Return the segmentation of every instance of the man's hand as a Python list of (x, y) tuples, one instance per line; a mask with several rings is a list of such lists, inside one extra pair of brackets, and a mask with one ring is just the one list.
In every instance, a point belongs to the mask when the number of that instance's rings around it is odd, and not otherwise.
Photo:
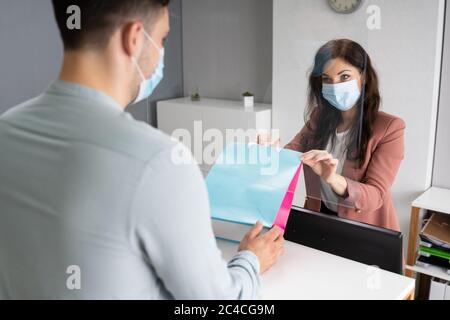
[(276, 226), (266, 233), (262, 235), (263, 226), (262, 222), (258, 222), (247, 234), (242, 241), (239, 248), (239, 251), (248, 250), (252, 252), (258, 257), (260, 264), (260, 273), (264, 273), (274, 265), (277, 260), (282, 254), (284, 250), (284, 240), (282, 230)]

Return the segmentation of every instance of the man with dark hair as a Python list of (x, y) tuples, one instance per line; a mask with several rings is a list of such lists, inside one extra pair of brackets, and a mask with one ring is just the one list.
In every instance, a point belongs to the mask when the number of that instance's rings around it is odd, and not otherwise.
[[(81, 0), (77, 1), (67, 0), (52, 0), (56, 21), (66, 50), (75, 50), (83, 47), (104, 48), (109, 42), (111, 35), (119, 28), (130, 20), (139, 19), (146, 23), (149, 28), (153, 28), (159, 16), (164, 13), (164, 9), (168, 6), (170, 0), (153, 0), (101, 1)], [(82, 14), (82, 23), (83, 27), (79, 29), (68, 29), (67, 24), (68, 17), (67, 10), (76, 3)]]
[[(238, 299), (258, 297), (259, 273), (270, 268), (282, 251), (283, 237), (277, 227), (261, 235), (262, 226), (258, 223), (244, 239), (236, 256), (227, 264), (222, 258), (212, 232), (207, 192), (200, 171), (185, 148), (149, 125), (135, 121), (125, 110), (128, 105), (148, 98), (164, 76), (164, 40), (169, 34), (168, 0), (53, 0), (54, 11), (64, 45), (64, 59), (59, 79), (42, 95), (15, 108), (0, 117), (0, 299)], [(79, 8), (81, 28), (68, 28), (69, 8)], [(177, 149), (190, 156), (185, 164), (177, 164), (174, 160)]]

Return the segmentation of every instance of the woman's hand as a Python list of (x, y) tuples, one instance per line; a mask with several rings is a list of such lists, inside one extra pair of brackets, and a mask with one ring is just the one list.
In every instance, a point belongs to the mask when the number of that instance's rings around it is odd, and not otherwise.
[(347, 180), (343, 176), (336, 173), (339, 160), (333, 158), (331, 154), (326, 151), (320, 150), (312, 150), (302, 155), (303, 163), (307, 165), (328, 184), (336, 194), (342, 197), (346, 197), (348, 194), (347, 190), (348, 186)]
[(303, 162), (311, 168), (318, 176), (323, 177), (321, 178), (329, 184), (333, 179), (336, 174), (337, 168), (339, 162), (336, 158), (335, 160), (332, 155), (326, 151), (320, 150), (313, 150), (303, 154), (302, 158)]
[(281, 141), (280, 139), (274, 140), (271, 134), (269, 133), (259, 133), (257, 139), (257, 143), (260, 145), (266, 146), (269, 145), (276, 148), (281, 146)]

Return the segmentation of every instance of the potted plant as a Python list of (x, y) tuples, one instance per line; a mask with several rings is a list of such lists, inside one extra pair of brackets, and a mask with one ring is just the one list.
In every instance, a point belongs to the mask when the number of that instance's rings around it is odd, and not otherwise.
[(200, 101), (201, 99), (200, 92), (199, 94), (199, 90), (197, 87), (196, 90), (194, 90), (191, 94), (191, 101)]
[(248, 91), (244, 93), (243, 94), (244, 101), (244, 105), (246, 108), (250, 108), (254, 107), (254, 94)]

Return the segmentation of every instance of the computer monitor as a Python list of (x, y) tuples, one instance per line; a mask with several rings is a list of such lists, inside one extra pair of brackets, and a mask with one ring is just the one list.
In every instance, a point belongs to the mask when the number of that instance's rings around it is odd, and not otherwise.
[(402, 233), (329, 215), (313, 212), (305, 209), (294, 207), (291, 212), (285, 231), (285, 239), (290, 241), (339, 256), (366, 264), (372, 266), (377, 266), (382, 269), (396, 273), (403, 274), (403, 237)]

